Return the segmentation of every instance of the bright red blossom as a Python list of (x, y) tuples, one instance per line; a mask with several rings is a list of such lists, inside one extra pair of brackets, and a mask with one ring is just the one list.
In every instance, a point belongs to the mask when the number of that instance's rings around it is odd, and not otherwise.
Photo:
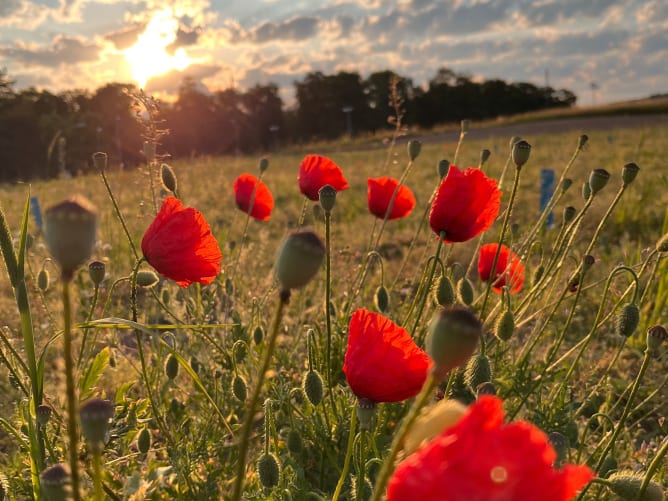
[[(379, 218), (384, 219), (391, 202), (392, 201), (392, 207), (387, 218), (389, 220), (397, 219), (405, 217), (409, 215), (415, 207), (416, 203), (415, 197), (410, 189), (404, 185), (400, 186), (398, 180), (388, 177), (368, 178), (368, 208), (371, 213)], [(391, 200), (396, 190), (396, 196)]]
[(300, 164), (298, 179), (300, 192), (313, 201), (319, 201), (319, 190), (326, 185), (330, 185), (337, 191), (346, 190), (349, 186), (340, 168), (330, 159), (326, 157), (318, 155), (307, 155)]
[(444, 242), (464, 242), (490, 228), (497, 216), (500, 208), (501, 190), (499, 190), (496, 181), (486, 176), (480, 169), (470, 168), (460, 171), (456, 166), (451, 165), (447, 174), (442, 180), (431, 208), (429, 220), (432, 229), (438, 236), (443, 230), (445, 234)]
[(274, 206), (274, 200), (270, 191), (266, 185), (253, 175), (245, 173), (240, 175), (234, 182), (233, 187), (235, 195), (235, 200), (239, 209), (246, 213), (250, 212), (250, 216), (257, 220), (264, 221), (269, 220)]
[(502, 243), (494, 273), (492, 273), (492, 268), (498, 245), (494, 243), (481, 246), (479, 254), (478, 270), (481, 280), (486, 281), (493, 280), (492, 290), (500, 294), (503, 286), (508, 286), (511, 293), (519, 293), (522, 289), (525, 277), (525, 270), (524, 266), (517, 255), (512, 252), (508, 247)]
[(183, 288), (194, 282), (205, 284), (211, 283), (219, 273), (222, 256), (218, 244), (202, 214), (193, 208), (183, 206), (179, 200), (173, 197), (167, 197), (156, 217), (145, 233), (141, 245), (143, 254), (147, 261), (161, 274), (176, 281)]
[(343, 370), (349, 385), (356, 396), (360, 398), (366, 398), (374, 402), (397, 402), (413, 397), (421, 390), (431, 363), (426, 353), (416, 345), (407, 331), (382, 315), (363, 309), (358, 309), (353, 313), (349, 326), (349, 335)]
[(556, 455), (545, 434), (533, 425), (522, 421), (504, 424), (501, 399), (487, 395), (480, 398), (456, 425), (447, 429), (437, 437), (400, 463), (389, 482), (387, 501), (404, 501), (410, 499), (418, 499), (422, 501), (568, 501), (594, 477), (592, 471), (586, 466), (566, 465), (561, 471), (553, 468)]

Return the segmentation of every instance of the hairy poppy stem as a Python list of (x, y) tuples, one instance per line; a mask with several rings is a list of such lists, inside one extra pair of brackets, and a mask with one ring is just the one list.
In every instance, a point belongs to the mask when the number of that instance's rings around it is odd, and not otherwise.
[(413, 327), (411, 331), (411, 335), (413, 338), (418, 326), (428, 297), (436, 267), (439, 262), (439, 257), (443, 242), (443, 238), (445, 238), (445, 232), (441, 232), (439, 236), (435, 256), (424, 286), (424, 291), (420, 300)]
[(393, 438), (390, 450), (384, 460), (377, 478), (370, 501), (380, 501), (385, 492), (388, 481), (394, 469), (394, 461), (403, 443), (405, 437), (410, 430), (417, 417), (431, 395), (437, 383), (436, 378), (430, 371), (421, 391), (416, 398), (406, 417), (403, 420), (399, 429)]
[(258, 374), (258, 378), (253, 388), (242, 430), (239, 447), (240, 446), (232, 501), (239, 501), (241, 498), (245, 477), (246, 461), (246, 457), (248, 449), (253, 421), (255, 411), (266, 373), (274, 351), (284, 308), (289, 299), (289, 291), (280, 291), (279, 300), (265, 351)]
[(355, 404), (352, 411), (350, 421), (350, 427), (345, 458), (343, 468), (335, 489), (332, 499), (332, 501), (338, 501), (342, 489), (349, 470), (354, 446), (355, 433), (357, 421), (357, 405)]

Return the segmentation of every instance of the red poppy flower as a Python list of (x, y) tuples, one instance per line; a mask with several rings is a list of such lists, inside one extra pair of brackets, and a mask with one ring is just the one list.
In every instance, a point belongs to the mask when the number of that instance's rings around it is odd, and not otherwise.
[(330, 185), (337, 191), (346, 190), (349, 186), (340, 168), (330, 159), (326, 157), (318, 155), (307, 155), (300, 164), (298, 179), (300, 192), (313, 201), (319, 201), (319, 190), (326, 185)]
[(409, 215), (415, 207), (416, 203), (415, 197), (410, 189), (404, 185), (399, 186), (399, 182), (395, 179), (387, 177), (368, 178), (368, 208), (371, 213), (379, 218), (384, 219), (393, 196), (396, 191), (391, 210), (388, 216), (388, 220), (398, 219)]
[(508, 247), (502, 244), (494, 273), (492, 273), (492, 267), (498, 244), (493, 243), (483, 245), (480, 250), (479, 255), (478, 270), (481, 280), (488, 281), (493, 274), (493, 284), (492, 288), (496, 293), (501, 293), (501, 288), (509, 285), (511, 293), (519, 293), (522, 289), (525, 277), (525, 269), (518, 256), (511, 251)]
[(270, 191), (267, 186), (253, 175), (244, 173), (240, 175), (234, 182), (233, 187), (235, 195), (235, 200), (239, 209), (246, 213), (250, 212), (250, 216), (257, 220), (264, 221), (269, 220), (274, 206), (274, 201)]
[(431, 363), (426, 353), (417, 346), (407, 331), (382, 315), (363, 309), (358, 309), (353, 313), (349, 326), (348, 344), (343, 367), (349, 385), (356, 396), (360, 398), (366, 398), (374, 402), (397, 402), (413, 397), (421, 390)]
[(143, 254), (147, 261), (161, 274), (176, 281), (180, 286), (185, 287), (194, 282), (205, 284), (211, 283), (219, 273), (222, 256), (218, 244), (202, 214), (193, 208), (183, 206), (179, 200), (173, 197), (167, 197), (156, 217), (145, 233), (141, 245)]
[(543, 432), (528, 422), (503, 423), (504, 416), (500, 399), (488, 395), (482, 397), (472, 405), (461, 420), (399, 464), (389, 482), (387, 501), (403, 501), (409, 499), (430, 501), (568, 501), (594, 477), (592, 471), (585, 466), (567, 465), (559, 471), (552, 467), (557, 456)]
[(491, 227), (498, 214), (500, 206), (501, 190), (498, 189), (496, 181), (486, 176), (480, 169), (470, 168), (460, 171), (456, 166), (451, 165), (447, 174), (442, 180), (430, 211), (430, 226), (438, 236), (443, 230), (445, 234), (444, 242), (465, 242)]

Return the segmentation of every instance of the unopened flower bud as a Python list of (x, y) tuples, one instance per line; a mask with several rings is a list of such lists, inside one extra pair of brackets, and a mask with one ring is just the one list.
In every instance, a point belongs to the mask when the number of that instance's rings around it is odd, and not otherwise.
[(473, 393), (476, 392), (478, 386), (483, 383), (491, 381), (492, 377), (492, 373), (489, 359), (486, 355), (480, 354), (469, 360), (465, 369), (465, 381)]
[(300, 432), (295, 429), (291, 429), (288, 433), (286, 441), (286, 444), (289, 452), (294, 455), (300, 454), (303, 450), (303, 440)]
[(40, 482), (43, 494), (46, 501), (66, 501), (72, 499), (71, 478), (69, 466), (61, 463), (49, 467), (43, 470), (40, 475)]
[(570, 188), (573, 183), (573, 180), (569, 178), (564, 178), (561, 182), (559, 186), (560, 192), (564, 193)]
[(272, 454), (263, 454), (259, 459), (257, 463), (257, 472), (262, 486), (266, 488), (272, 488), (279, 484), (280, 476), (280, 466), (277, 458)]
[(96, 170), (102, 172), (106, 169), (108, 161), (108, 157), (106, 153), (102, 152), (95, 152), (92, 157), (94, 166)]
[(578, 149), (582, 149), (587, 143), (589, 138), (588, 137), (586, 134), (583, 134), (579, 136), (578, 143)]
[(514, 332), (515, 327), (514, 316), (512, 310), (506, 309), (499, 317), (495, 324), (494, 331), (495, 336), (499, 339), (503, 341), (508, 341), (512, 336)]
[(443, 309), (435, 315), (429, 326), (426, 342), (426, 351), (435, 363), (433, 371), (437, 377), (441, 378), (452, 369), (465, 363), (472, 355), (482, 334), (482, 325), (479, 319), (468, 309), (460, 306), (452, 306)]
[(88, 270), (89, 272), (89, 277), (95, 286), (99, 286), (104, 279), (105, 278), (106, 268), (104, 263), (100, 261), (94, 261), (89, 264)]
[(450, 164), (449, 160), (444, 159), (440, 159), (437, 165), (437, 170), (439, 177), (439, 179), (443, 179), (447, 174), (449, 169)]
[(527, 141), (521, 140), (513, 144), (512, 150), (511, 152), (513, 161), (517, 169), (521, 169), (523, 165), (527, 162), (530, 156), (531, 146)]
[(563, 224), (565, 225), (571, 222), (575, 216), (577, 212), (576, 208), (572, 206), (568, 206), (564, 208), (563, 213)]
[(97, 453), (101, 452), (107, 439), (110, 422), (114, 414), (114, 407), (111, 401), (95, 398), (82, 404), (80, 410), (81, 431), (88, 444), (89, 448)]
[(179, 369), (179, 363), (176, 357), (171, 353), (167, 358), (165, 364), (164, 370), (166, 375), (168, 379), (173, 380), (177, 377)]
[(263, 173), (268, 169), (269, 165), (269, 161), (266, 157), (262, 157), (259, 161), (258, 168), (260, 173)]
[(148, 164), (155, 162), (157, 146), (155, 142), (149, 141), (145, 141), (143, 144), (143, 152)]
[(154, 286), (159, 282), (159, 278), (156, 273), (151, 270), (141, 270), (137, 272), (136, 278), (136, 282), (138, 286), (146, 288), (150, 288)]
[(630, 337), (636, 329), (639, 323), (640, 315), (638, 306), (634, 303), (629, 303), (624, 305), (616, 319), (615, 324), (615, 329), (618, 334), (624, 337)]
[(422, 145), (420, 141), (416, 140), (409, 140), (407, 147), (408, 156), (410, 161), (414, 161), (420, 154)]
[(319, 191), (319, 203), (322, 208), (326, 213), (331, 212), (335, 205), (337, 192), (335, 188), (330, 185), (324, 185)]
[(604, 169), (595, 169), (590, 173), (589, 184), (592, 196), (596, 194), (604, 188), (608, 181), (610, 177), (610, 175), (608, 171)]
[(487, 161), (491, 155), (491, 151), (488, 149), (482, 149), (480, 155), (480, 166), (483, 166)]
[(49, 286), (50, 282), (50, 276), (48, 270), (43, 267), (39, 272), (37, 278), (37, 283), (38, 287), (42, 292), (46, 292)]
[(386, 312), (389, 306), (389, 295), (387, 289), (381, 285), (376, 291), (374, 298), (374, 303), (378, 311), (382, 313)]
[(462, 277), (457, 284), (457, 294), (459, 299), (463, 304), (467, 305), (471, 305), (474, 298), (474, 294), (473, 287), (469, 279), (465, 277)]
[(639, 172), (640, 169), (636, 163), (631, 162), (624, 165), (622, 172), (622, 179), (625, 186), (633, 182)]
[(161, 181), (165, 188), (173, 193), (176, 193), (178, 187), (177, 178), (171, 166), (165, 163), (161, 164)]
[(283, 293), (293, 289), (305, 286), (315, 275), (321, 266), (325, 255), (325, 247), (320, 238), (311, 231), (303, 231), (290, 234), (283, 242), (279, 249), (275, 266), (275, 272)]
[(586, 254), (583, 258), (582, 263), (582, 267), (583, 273), (587, 271), (595, 264), (596, 260), (592, 255)]
[(261, 344), (264, 338), (264, 330), (261, 326), (257, 326), (254, 330), (253, 335), (253, 339), (255, 344), (257, 345)]
[(247, 384), (243, 376), (237, 374), (233, 379), (232, 384), (232, 388), (234, 396), (241, 402), (245, 402), (247, 397)]
[[(627, 470), (614, 473), (608, 477), (609, 484), (605, 485), (622, 499), (627, 500), (637, 500), (645, 476)], [(663, 489), (657, 482), (650, 481), (642, 497), (639, 497), (640, 501), (664, 501)]]
[(322, 401), (323, 395), (323, 383), (322, 378), (318, 372), (314, 370), (309, 370), (305, 375), (302, 384), (304, 392), (309, 401), (313, 406), (317, 406)]
[(545, 269), (545, 268), (542, 264), (538, 266), (537, 267), (535, 271), (531, 282), (533, 286), (534, 285), (537, 284), (541, 279), (544, 273)]
[(95, 242), (97, 223), (97, 215), (94, 206), (82, 196), (75, 196), (46, 210), (45, 215), (45, 238), (50, 252), (61, 268), (63, 279), (70, 280), (77, 267), (91, 257)]
[(582, 186), (582, 196), (585, 201), (586, 201), (591, 197), (592, 191), (591, 193), (591, 188), (589, 182), (584, 182)]
[(647, 337), (646, 341), (649, 352), (654, 355), (658, 355), (661, 344), (668, 339), (668, 332), (663, 325), (658, 324), (651, 327), (647, 330)]
[(437, 304), (441, 306), (447, 306), (453, 304), (455, 301), (455, 295), (453, 287), (449, 277), (442, 275), (438, 281), (434, 290), (434, 298)]
[(139, 432), (137, 436), (137, 448), (140, 453), (145, 454), (149, 451), (151, 444), (151, 435), (148, 429), (144, 426)]

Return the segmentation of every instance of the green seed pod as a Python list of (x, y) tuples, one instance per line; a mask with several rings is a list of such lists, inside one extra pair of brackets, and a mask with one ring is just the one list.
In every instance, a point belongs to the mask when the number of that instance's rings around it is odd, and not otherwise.
[(292, 428), (288, 433), (286, 443), (288, 450), (291, 454), (296, 455), (300, 454), (303, 450), (303, 440), (300, 432)]
[(95, 169), (101, 172), (106, 170), (108, 158), (106, 153), (102, 152), (95, 152), (92, 156)]
[(559, 186), (559, 190), (563, 193), (564, 193), (572, 186), (573, 182), (573, 180), (569, 178), (564, 178), (561, 182)]
[(440, 159), (437, 165), (437, 172), (439, 176), (439, 179), (443, 179), (446, 175), (448, 172), (450, 164), (449, 160), (444, 159)]
[(320, 238), (311, 231), (299, 231), (291, 234), (284, 240), (279, 249), (275, 265), (275, 272), (282, 290), (286, 292), (292, 289), (305, 286), (315, 275), (320, 268), (325, 256), (325, 247)]
[(588, 182), (584, 182), (582, 186), (582, 196), (585, 201), (589, 199), (591, 196), (591, 188), (589, 183)]
[(545, 270), (544, 266), (543, 265), (539, 265), (536, 269), (533, 276), (532, 280), (532, 284), (534, 285), (538, 283), (542, 277)]
[(381, 285), (376, 291), (374, 298), (374, 303), (376, 308), (379, 312), (384, 313), (388, 310), (389, 304), (389, 295), (386, 288)]
[(494, 331), (495, 336), (502, 341), (506, 341), (510, 340), (514, 332), (515, 327), (514, 316), (512, 310), (505, 310), (498, 318), (495, 324)]
[(277, 458), (272, 454), (263, 454), (257, 462), (257, 472), (262, 486), (266, 488), (272, 488), (279, 484), (280, 476), (280, 466)]
[(590, 175), (589, 182), (589, 186), (593, 195), (597, 194), (600, 191), (604, 188), (608, 181), (610, 177), (609, 172), (604, 169), (594, 169)]
[(40, 481), (42, 492), (46, 501), (67, 501), (72, 499), (71, 476), (69, 466), (65, 464), (57, 464), (47, 468), (40, 473)]
[(52, 408), (48, 405), (42, 404), (37, 407), (36, 412), (36, 417), (38, 425), (42, 426), (46, 426), (50, 420), (52, 412)]
[(138, 432), (137, 438), (137, 447), (140, 453), (145, 454), (149, 451), (151, 443), (151, 436), (149, 430), (145, 427)]
[(232, 388), (234, 396), (241, 402), (245, 402), (247, 398), (247, 384), (243, 376), (239, 375), (235, 375), (232, 382)]
[(480, 354), (471, 358), (467, 364), (464, 375), (465, 375), (465, 382), (474, 394), (477, 390), (478, 386), (486, 382), (490, 382), (492, 378), (492, 373), (489, 358), (485, 355)]
[(337, 192), (332, 186), (327, 184), (322, 187), (319, 191), (319, 201), (320, 205), (325, 212), (331, 212), (335, 205)]
[(656, 247), (656, 249), (660, 252), (668, 252), (668, 233), (667, 233), (657, 242)]
[(459, 299), (463, 304), (467, 305), (471, 305), (474, 299), (474, 294), (473, 287), (470, 281), (466, 277), (462, 277), (457, 284), (457, 295)]
[(177, 178), (171, 166), (167, 164), (163, 163), (161, 166), (161, 179), (162, 183), (167, 190), (176, 194), (178, 185), (177, 182)]
[(322, 401), (323, 395), (323, 383), (322, 378), (318, 372), (314, 370), (310, 370), (304, 376), (302, 384), (304, 392), (307, 398), (313, 406), (317, 406)]
[(91, 280), (95, 286), (99, 286), (105, 278), (106, 271), (106, 267), (104, 263), (100, 261), (93, 261), (88, 265), (89, 276)]
[(253, 335), (253, 339), (255, 344), (257, 345), (261, 344), (264, 338), (264, 330), (261, 326), (257, 326), (254, 330)]
[(568, 439), (562, 433), (554, 431), (548, 434), (548, 439), (554, 450), (557, 456), (555, 463), (555, 467), (560, 467), (567, 461), (569, 444)]
[[(444, 377), (450, 370), (465, 363), (473, 353), (482, 334), (482, 325), (479, 319), (467, 308), (459, 306), (449, 306), (436, 313), (429, 326), (426, 342), (426, 351), (435, 363), (433, 370), (435, 375), (440, 378)], [(488, 378), (478, 382), (488, 381)]]
[(248, 348), (247, 344), (243, 341), (239, 340), (234, 343), (233, 348), (234, 357), (236, 362), (240, 363), (244, 361), (246, 357), (248, 352)]
[(487, 381), (480, 384), (476, 387), (476, 394), (478, 398), (482, 395), (496, 395), (497, 393), (496, 387), (492, 382)]
[(368, 399), (364, 398), (359, 398), (357, 405), (357, 417), (360, 424), (360, 430), (364, 430), (368, 431), (372, 429), (372, 424), (376, 414), (376, 410), (377, 406), (374, 402)]
[(583, 149), (584, 147), (587, 143), (589, 138), (588, 139), (588, 135), (584, 134), (583, 134), (579, 136), (578, 143), (578, 149)]
[(618, 470), (618, 463), (616, 459), (611, 455), (607, 455), (602, 464), (600, 468), (600, 477), (604, 478), (608, 478), (612, 474)]
[(201, 365), (198, 359), (194, 356), (192, 356), (190, 360), (190, 365), (193, 371), (198, 375), (201, 369)]
[(97, 214), (93, 205), (83, 197), (75, 196), (50, 208), (45, 211), (45, 239), (50, 252), (61, 268), (64, 280), (71, 280), (76, 268), (89, 259), (93, 251), (96, 237), (97, 221)]
[(262, 157), (259, 161), (258, 168), (261, 174), (262, 173), (263, 173), (268, 169), (269, 165), (269, 161), (266, 157)]
[(171, 298), (171, 293), (169, 288), (168, 287), (164, 287), (161, 291), (161, 302), (168, 305)]
[[(609, 484), (606, 486), (622, 499), (627, 500), (636, 500), (644, 479), (643, 475), (635, 473), (631, 471), (622, 471), (611, 474), (608, 478)], [(664, 501), (663, 488), (657, 483), (651, 480), (640, 501)]]
[(576, 208), (572, 206), (568, 206), (564, 208), (563, 213), (563, 224), (565, 225), (571, 222), (575, 216), (577, 212)]
[(410, 140), (407, 146), (407, 150), (408, 156), (410, 161), (414, 161), (419, 155), (421, 151), (421, 147), (422, 145), (420, 141), (416, 140)]
[(90, 449), (97, 452), (101, 452), (104, 448), (109, 430), (110, 422), (114, 414), (114, 406), (112, 401), (95, 398), (81, 405), (80, 410), (80, 420), (82, 433)]
[(646, 339), (647, 347), (651, 354), (658, 356), (659, 354), (659, 349), (661, 345), (668, 337), (668, 332), (664, 326), (659, 324), (651, 327), (647, 330), (647, 335)]
[(141, 270), (137, 272), (136, 281), (137, 285), (144, 288), (150, 288), (154, 286), (159, 282), (159, 278), (156, 273), (151, 270)]
[(531, 146), (527, 141), (521, 140), (513, 144), (511, 152), (512, 159), (517, 169), (521, 169), (525, 165), (528, 160), (530, 156)]
[(39, 289), (43, 292), (47, 292), (50, 282), (50, 276), (48, 270), (42, 268), (39, 272), (37, 278), (37, 284)]
[(480, 155), (480, 160), (479, 162), (480, 166), (483, 166), (491, 156), (491, 153), (489, 149), (482, 149)]
[(173, 380), (177, 377), (179, 369), (179, 364), (177, 358), (173, 354), (169, 354), (166, 360), (164, 368), (166, 376), (171, 380)]
[(453, 287), (451, 282), (448, 276), (441, 276), (434, 289), (434, 297), (437, 303), (441, 306), (445, 306), (452, 305), (455, 301), (455, 295)]
[(629, 303), (623, 306), (615, 321), (615, 330), (620, 335), (628, 338), (634, 333), (639, 323), (640, 315), (638, 306), (633, 303)]
[(639, 172), (640, 169), (637, 164), (632, 162), (626, 164), (623, 166), (622, 175), (623, 184), (626, 186), (633, 182)]

